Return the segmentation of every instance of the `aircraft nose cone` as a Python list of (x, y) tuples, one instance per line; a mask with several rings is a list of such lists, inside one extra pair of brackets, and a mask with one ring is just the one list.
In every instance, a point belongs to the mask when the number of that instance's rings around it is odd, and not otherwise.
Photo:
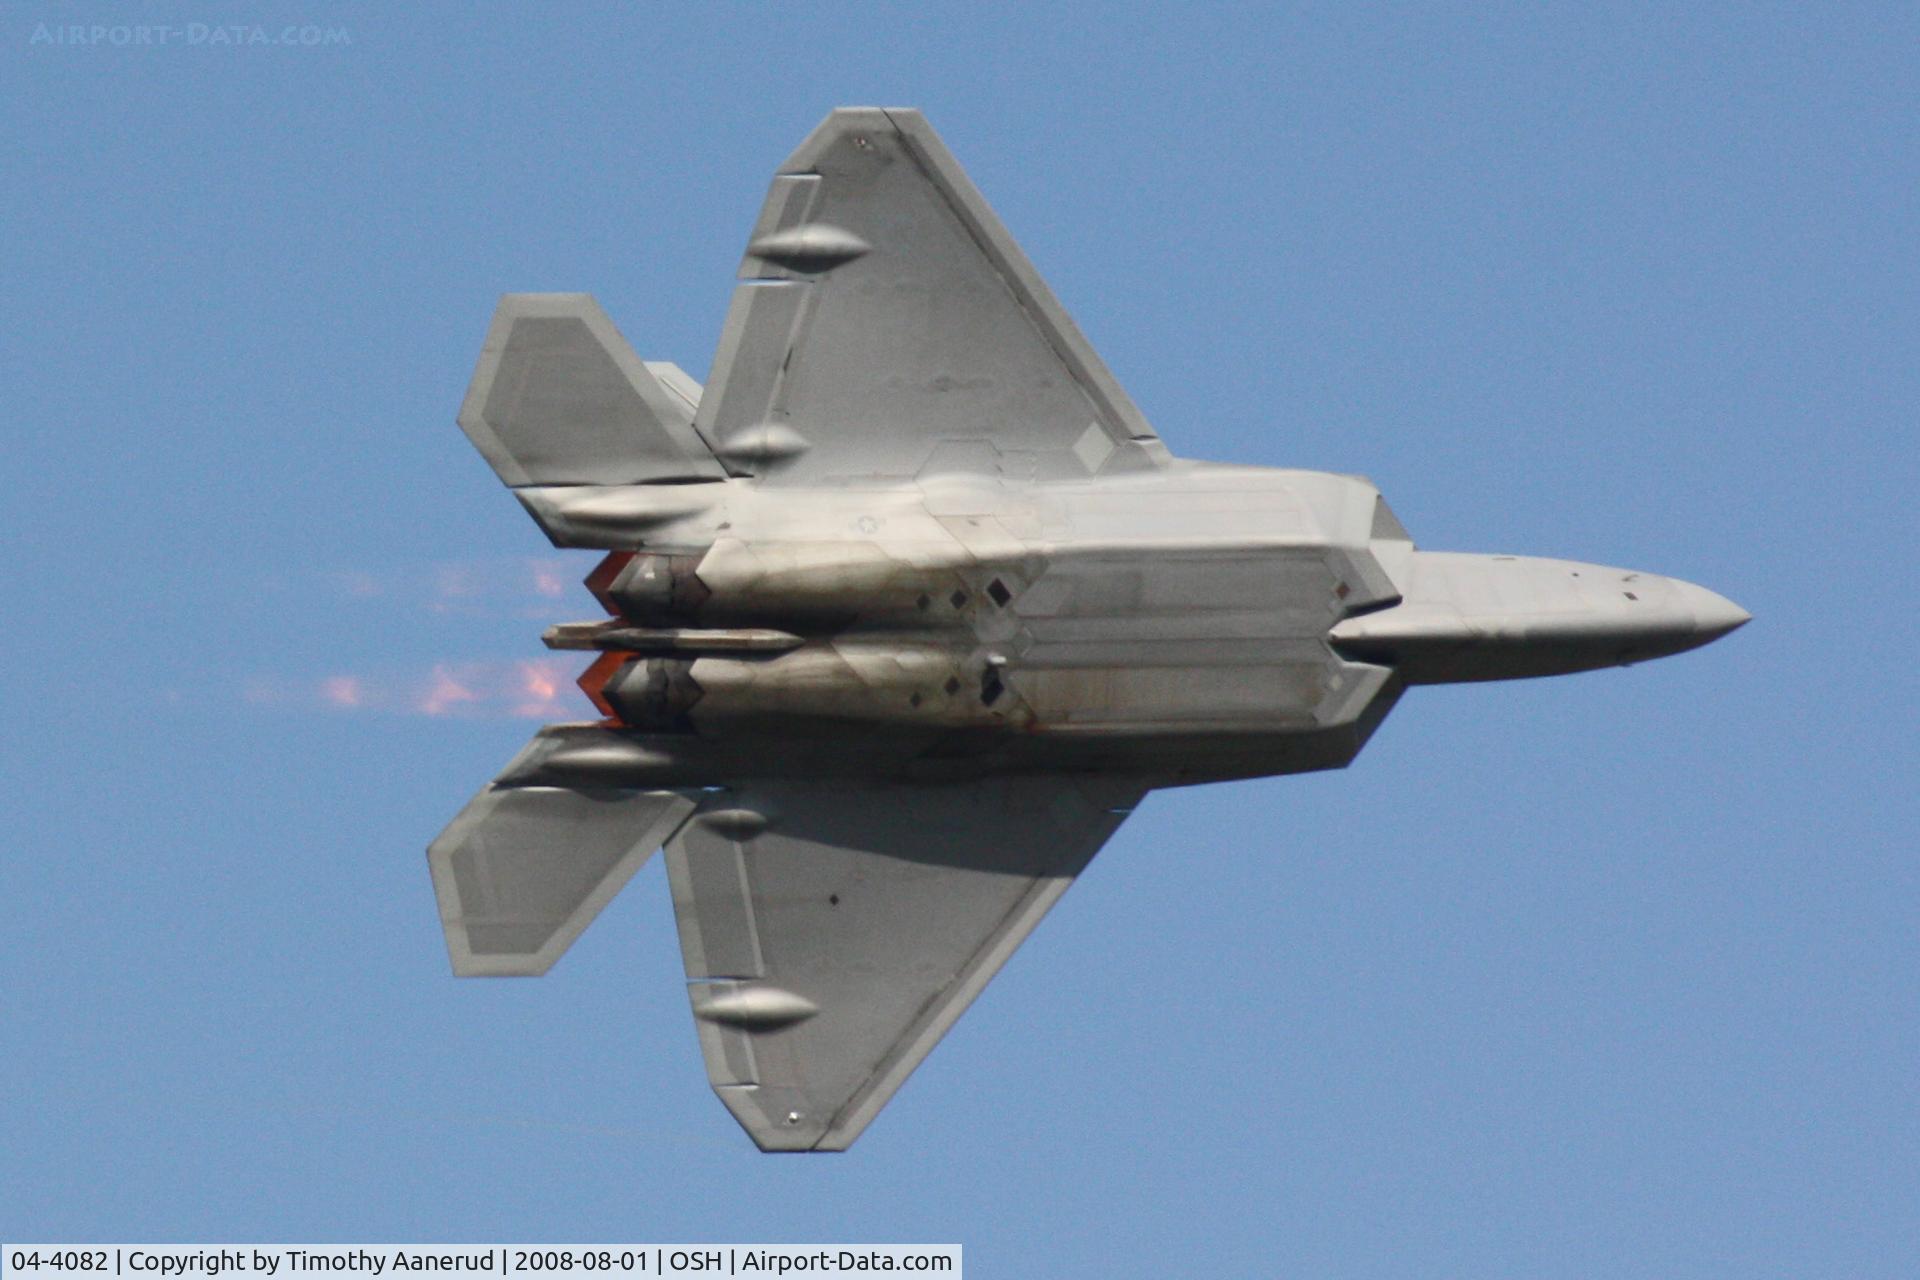
[(1694, 616), (1696, 632), (1703, 642), (1718, 638), (1736, 629), (1750, 620), (1752, 616), (1737, 604), (1710, 590), (1688, 582), (1676, 581), (1676, 586), (1682, 599)]

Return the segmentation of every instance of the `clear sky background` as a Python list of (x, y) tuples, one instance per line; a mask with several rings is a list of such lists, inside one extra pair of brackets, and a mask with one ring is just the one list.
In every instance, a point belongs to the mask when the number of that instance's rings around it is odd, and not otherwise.
[[(1916, 870), (1915, 421), (1920, 389), (1920, 19), (1912, 5), (1238, 7), (262, 4), (8, 6), (0, 14), (0, 533), (0, 1236), (10, 1239), (961, 1241), (975, 1276), (1912, 1276), (1920, 1272), (1920, 870)], [(452, 423), (499, 293), (591, 290), (641, 352), (705, 374), (744, 239), (774, 167), (832, 105), (921, 106), (1177, 454), (1368, 473), (1425, 547), (1558, 555), (1687, 577), (1736, 599), (1756, 621), (1711, 648), (1647, 666), (1551, 681), (1414, 691), (1349, 771), (1154, 795), (848, 1156), (762, 1157), (708, 1092), (688, 1012), (663, 871), (657, 858), (544, 981), (463, 983), (450, 977), (422, 849), (542, 720), (588, 714), (539, 629), (596, 611), (579, 583), (595, 557), (552, 551)], [(326, 24), (350, 35), (336, 47), (35, 45), (53, 22)]]

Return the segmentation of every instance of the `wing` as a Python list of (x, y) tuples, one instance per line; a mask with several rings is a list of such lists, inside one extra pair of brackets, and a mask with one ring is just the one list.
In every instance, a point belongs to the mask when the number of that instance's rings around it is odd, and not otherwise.
[[(679, 828), (696, 806), (693, 800), (675, 791), (501, 785), (498, 781), (482, 790), (429, 847), (428, 859), (453, 968), (460, 976), (533, 976), (545, 973), (662, 843)], [(551, 729), (543, 731), (501, 776), (507, 780), (529, 756), (550, 749)]]
[(922, 116), (907, 109), (835, 110), (779, 170), (756, 225), (696, 425), (732, 467), (783, 484), (916, 475), (930, 462), (939, 470), (996, 470), (1022, 479), (1076, 477), (1156, 465), (1168, 456), (1156, 436)]
[(711, 1083), (756, 1144), (767, 1150), (843, 1150), (852, 1142), (1052, 906), (1144, 792), (1110, 780), (1030, 776), (951, 784), (764, 784), (716, 797), (667, 844), (668, 866), (693, 1008)]

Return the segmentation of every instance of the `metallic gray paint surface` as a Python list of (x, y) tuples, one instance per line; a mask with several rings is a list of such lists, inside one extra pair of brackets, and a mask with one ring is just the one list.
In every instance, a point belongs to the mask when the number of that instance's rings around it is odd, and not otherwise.
[(536, 975), (550, 966), (654, 848), (666, 844), (690, 1000), (713, 1088), (766, 1150), (839, 1150), (849, 1145), (1149, 789), (1345, 766), (1410, 685), (1553, 675), (1662, 657), (1702, 645), (1746, 622), (1746, 612), (1705, 588), (1647, 573), (1525, 557), (1420, 551), (1370, 482), (1353, 476), (1192, 462), (1171, 456), (918, 112), (836, 110), (777, 173), (750, 239), (708, 390), (668, 363), (641, 361), (586, 295), (510, 295), (500, 304), (459, 423), (555, 544), (609, 552), (587, 582), (610, 617), (549, 628), (548, 645), (600, 654), (581, 682), (607, 719), (544, 728), (433, 844), (429, 857), (456, 972)]
[(1329, 634), (1337, 652), (1392, 665), (1411, 684), (1505, 679), (1568, 673), (1647, 660), (1695, 649), (1745, 624), (1750, 615), (1714, 592), (1681, 580), (1595, 565), (1521, 557), (1415, 552), (1402, 575), (1406, 585), (1403, 601), (1392, 609), (1339, 623)]

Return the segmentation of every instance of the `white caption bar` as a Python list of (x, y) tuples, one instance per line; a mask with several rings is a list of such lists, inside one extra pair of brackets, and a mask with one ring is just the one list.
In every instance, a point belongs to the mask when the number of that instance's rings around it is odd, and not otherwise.
[(961, 1245), (839, 1244), (636, 1244), (514, 1245), (12, 1244), (0, 1245), (0, 1280), (88, 1280), (103, 1277), (129, 1277), (133, 1280), (209, 1280), (242, 1274), (249, 1280), (305, 1280), (338, 1276), (348, 1280), (376, 1277), (401, 1280), (428, 1274), (446, 1280), (500, 1280), (504, 1277), (586, 1280), (601, 1276), (737, 1276), (760, 1277), (874, 1274), (962, 1276)]

